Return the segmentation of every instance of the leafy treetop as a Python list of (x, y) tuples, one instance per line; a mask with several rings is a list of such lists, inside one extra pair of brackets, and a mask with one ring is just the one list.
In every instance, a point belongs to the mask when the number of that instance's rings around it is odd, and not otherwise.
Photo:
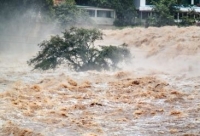
[(35, 70), (36, 69), (41, 69), (43, 70), (54, 69), (59, 65), (65, 63), (67, 63), (70, 68), (76, 71), (97, 70), (104, 70), (102, 69), (108, 70), (117, 68), (117, 64), (122, 61), (129, 57), (130, 57), (130, 53), (126, 46), (126, 44), (124, 44), (120, 46), (100, 46), (96, 47), (94, 44), (95, 40), (101, 40), (103, 35), (99, 30), (95, 29), (88, 30), (90, 29), (76, 28), (74, 27), (69, 30), (65, 30), (65, 32), (63, 32), (63, 37), (58, 36), (54, 36), (48, 41), (44, 41), (40, 44), (39, 45), (41, 49), (36, 57), (35, 57), (28, 62), (29, 65), (34, 65)]

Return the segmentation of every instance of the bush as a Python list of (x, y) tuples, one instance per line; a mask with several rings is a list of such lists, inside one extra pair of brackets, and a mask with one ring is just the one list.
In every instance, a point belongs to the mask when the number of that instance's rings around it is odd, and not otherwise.
[(187, 16), (182, 17), (181, 20), (182, 20), (179, 24), (179, 26), (188, 26), (195, 25), (196, 21), (198, 21), (198, 18), (195, 18), (195, 16), (199, 16), (198, 13), (193, 9), (195, 8), (190, 7), (189, 11), (188, 9), (189, 13), (188, 11)]
[(192, 18), (186, 17), (182, 17), (182, 19), (180, 20), (182, 20), (179, 24), (179, 26), (190, 26), (195, 24), (195, 20)]
[(74, 27), (69, 30), (65, 30), (65, 32), (63, 32), (63, 37), (58, 36), (54, 36), (48, 41), (44, 41), (40, 44), (39, 45), (41, 49), (41, 51), (39, 51), (38, 55), (29, 61), (28, 62), (29, 65), (34, 65), (34, 69), (41, 69), (43, 70), (54, 69), (59, 65), (65, 63), (67, 63), (70, 68), (76, 71), (97, 70), (107, 70), (114, 69), (118, 68), (117, 65), (119, 62), (126, 60), (127, 57), (130, 57), (130, 53), (128, 49), (126, 44), (124, 44), (120, 46), (99, 46), (95, 47), (94, 42), (96, 40), (101, 40), (103, 35), (100, 31), (99, 31), (95, 29), (88, 30), (90, 29), (76, 28)]

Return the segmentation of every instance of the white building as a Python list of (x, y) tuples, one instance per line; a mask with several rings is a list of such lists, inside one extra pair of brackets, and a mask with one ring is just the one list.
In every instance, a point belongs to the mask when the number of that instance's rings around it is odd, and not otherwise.
[[(192, 8), (195, 12), (200, 13), (200, 0), (183, 0), (185, 1), (179, 4), (181, 5), (176, 7), (178, 7), (180, 12), (175, 15), (177, 20), (179, 20), (180, 16), (188, 15), (186, 14), (191, 11)], [(152, 0), (134, 0), (134, 4), (139, 14), (141, 19), (147, 18), (147, 17), (152, 15), (153, 11), (153, 5), (151, 4)], [(189, 5), (187, 6), (182, 6), (184, 5)]]
[(88, 6), (78, 6), (77, 4), (77, 7), (87, 11), (88, 12), (90, 17), (94, 22), (95, 24), (100, 25), (113, 25), (114, 22), (116, 17), (116, 13), (115, 10), (111, 9), (100, 8)]

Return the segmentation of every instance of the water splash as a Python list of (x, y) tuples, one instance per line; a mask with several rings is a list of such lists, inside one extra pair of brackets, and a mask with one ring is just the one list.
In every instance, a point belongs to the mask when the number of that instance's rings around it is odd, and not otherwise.
[(73, 72), (64, 67), (61, 67), (54, 71), (48, 71), (44, 72), (38, 71), (31, 71), (31, 68), (25, 62), (32, 56), (25, 54), (22, 58), (20, 54), (14, 56), (14, 54), (1, 55), (0, 70), (1, 74), (0, 79), (0, 88), (2, 92), (0, 95), (0, 135), (18, 135), (22, 134), (39, 135), (84, 135), (82, 136), (100, 135), (182, 135), (186, 134), (191, 135), (197, 135), (200, 133), (199, 128), (200, 119), (199, 118), (200, 111), (199, 106), (200, 101), (199, 84), (200, 79), (198, 70), (199, 68), (198, 56), (199, 50), (199, 42), (200, 38), (198, 36), (200, 32), (198, 27), (179, 28), (175, 27), (150, 28), (146, 29), (142, 28), (127, 28), (120, 30), (102, 30), (105, 34), (105, 40), (100, 43), (118, 45), (124, 42), (127, 43), (134, 56), (131, 64), (123, 65), (121, 71), (105, 71), (101, 72), (91, 71), (83, 73), (79, 73)]

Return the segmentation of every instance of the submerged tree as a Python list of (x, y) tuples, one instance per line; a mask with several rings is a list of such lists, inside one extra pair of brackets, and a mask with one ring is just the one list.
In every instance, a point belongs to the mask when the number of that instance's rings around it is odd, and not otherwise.
[(64, 63), (68, 64), (70, 68), (76, 71), (97, 70), (101, 70), (105, 69), (106, 70), (113, 69), (117, 68), (117, 64), (125, 59), (130, 56), (130, 53), (128, 49), (126, 44), (124, 44), (120, 46), (95, 46), (94, 44), (95, 40), (101, 40), (103, 35), (100, 31), (99, 31), (95, 29), (88, 30), (90, 29), (76, 28), (74, 27), (69, 30), (67, 30), (63, 33), (63, 37), (58, 36), (54, 36), (48, 41), (44, 41), (40, 44), (39, 45), (41, 49), (36, 57), (35, 57), (28, 62), (29, 65), (34, 65), (34, 69), (41, 69), (43, 70), (54, 69), (59, 65)]

